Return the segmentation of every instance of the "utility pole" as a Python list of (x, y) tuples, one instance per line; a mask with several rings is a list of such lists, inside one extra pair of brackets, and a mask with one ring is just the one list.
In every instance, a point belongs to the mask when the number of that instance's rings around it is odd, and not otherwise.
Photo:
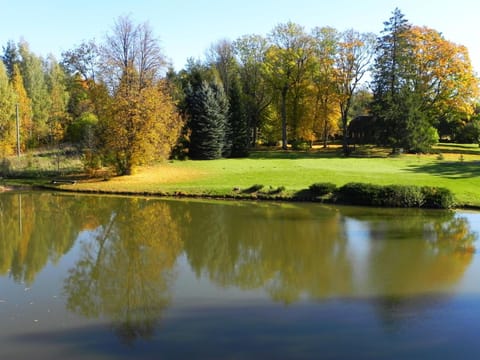
[(16, 131), (17, 149), (17, 157), (20, 157), (20, 129), (19, 110), (19, 105), (17, 102), (16, 107)]

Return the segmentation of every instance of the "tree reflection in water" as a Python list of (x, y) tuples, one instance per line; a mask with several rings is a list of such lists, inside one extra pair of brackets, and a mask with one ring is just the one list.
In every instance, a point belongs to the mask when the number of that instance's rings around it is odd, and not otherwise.
[(220, 287), (234, 287), (245, 290), (264, 289), (274, 301), (290, 304), (305, 298), (312, 300), (359, 298), (373, 299), (380, 317), (387, 322), (396, 321), (388, 307), (403, 307), (422, 308), (431, 294), (441, 293), (448, 294), (461, 279), (472, 260), (477, 233), (473, 232), (467, 219), (452, 212), (326, 207), (316, 204), (273, 204), (191, 201), (166, 201), (140, 198), (61, 196), (44, 193), (0, 195), (0, 275), (10, 274), (15, 281), (31, 283), (39, 271), (50, 261), (58, 261), (68, 250), (75, 248), (77, 259), (68, 272), (63, 288), (68, 310), (89, 318), (107, 317), (116, 333), (126, 344), (132, 344), (136, 339), (152, 337), (165, 310), (172, 302), (172, 286), (176, 279), (176, 265), (179, 255), (184, 254), (189, 264), (181, 264), (194, 272), (197, 277), (207, 278)]
[(182, 249), (182, 242), (180, 238), (177, 225), (172, 219), (168, 203), (135, 199), (118, 199), (118, 203), (108, 202), (111, 213), (107, 221), (92, 232), (93, 240), (83, 241), (81, 247), (80, 258), (69, 272), (64, 288), (67, 299), (67, 309), (87, 317), (105, 316), (112, 319), (114, 330), (124, 342), (131, 343), (138, 338), (149, 339), (152, 335), (163, 310), (167, 307), (170, 301), (170, 287), (174, 279), (174, 268), (175, 262)]

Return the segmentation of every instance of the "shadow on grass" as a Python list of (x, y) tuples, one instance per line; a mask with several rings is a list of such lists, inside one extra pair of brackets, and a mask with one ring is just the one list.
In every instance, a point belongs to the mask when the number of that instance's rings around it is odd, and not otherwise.
[(480, 161), (476, 161), (462, 162), (443, 162), (433, 163), (422, 165), (413, 165), (408, 168), (408, 170), (413, 172), (420, 173), (425, 173), (440, 176), (446, 178), (452, 179), (465, 178), (471, 178), (475, 177), (480, 176)]

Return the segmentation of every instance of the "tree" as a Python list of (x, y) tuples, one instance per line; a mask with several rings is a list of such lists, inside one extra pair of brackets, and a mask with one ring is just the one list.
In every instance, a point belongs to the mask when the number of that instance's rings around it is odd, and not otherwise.
[(336, 83), (336, 77), (335, 58), (338, 48), (339, 34), (335, 29), (327, 27), (322, 28), (315, 28), (312, 33), (314, 52), (314, 63), (311, 75), (312, 77), (312, 99), (311, 103), (312, 119), (312, 124), (310, 129), (315, 137), (323, 139), (323, 146), (327, 148), (327, 141), (329, 136), (334, 134), (337, 129), (337, 124), (340, 114), (338, 103), (339, 99)]
[(2, 60), (6, 68), (7, 76), (8, 74), (9, 79), (12, 79), (14, 70), (14, 65), (19, 63), (20, 59), (18, 51), (16, 44), (12, 41), (8, 41), (6, 46), (3, 47), (3, 51)]
[(187, 92), (187, 100), (186, 98), (188, 116), (189, 116), (188, 124), (191, 131), (189, 149), (189, 156), (194, 159), (219, 159), (225, 151), (225, 141), (226, 129), (228, 118), (228, 103), (225, 94), (220, 86), (203, 81), (200, 87), (194, 89), (191, 85)]
[(177, 141), (182, 124), (176, 110), (175, 106), (161, 77), (164, 64), (164, 58), (148, 24), (136, 25), (128, 18), (123, 17), (117, 20), (112, 33), (107, 36), (105, 44), (101, 47), (102, 67), (103, 72), (102, 77), (105, 85), (109, 90), (113, 100), (107, 102), (106, 113), (99, 115), (100, 125), (103, 129), (103, 152), (107, 160), (114, 164), (118, 173), (122, 175), (130, 174), (135, 166), (152, 160), (169, 156), (172, 147)]
[(168, 157), (178, 138), (182, 123), (177, 113), (175, 105), (162, 82), (131, 92), (130, 83), (138, 81), (130, 78), (139, 76), (132, 69), (131, 74), (127, 73), (109, 106), (108, 117), (103, 119), (103, 153), (108, 161), (113, 163), (119, 175), (130, 175), (135, 167), (159, 159), (164, 159)]
[(423, 95), (423, 106), (432, 120), (432, 125), (437, 126), (440, 120), (453, 121), (461, 119), (467, 119), (473, 115), (476, 106), (475, 101), (479, 96), (478, 80), (473, 71), (467, 49), (463, 46), (455, 44), (447, 40), (438, 31), (425, 27), (412, 26), (406, 35), (411, 46), (411, 55), (414, 68), (414, 91)]
[(150, 85), (161, 79), (161, 75), (164, 70), (166, 63), (165, 59), (161, 51), (159, 43), (155, 37), (151, 28), (147, 22), (136, 26), (129, 17), (119, 17), (115, 23), (111, 34), (107, 35), (105, 43), (100, 49), (101, 67), (103, 80), (113, 93), (119, 87), (125, 76), (128, 72), (134, 69), (137, 74), (135, 78), (136, 84), (122, 84), (122, 86), (136, 86), (141, 89)]
[[(300, 108), (304, 89), (304, 82), (311, 57), (311, 42), (309, 37), (305, 33), (304, 28), (291, 22), (287, 23), (277, 25), (270, 34), (269, 39), (272, 44), (267, 52), (266, 64), (269, 82), (279, 96), (282, 134), (282, 148), (286, 150), (288, 144), (287, 135), (287, 131), (290, 126), (295, 138), (301, 116)], [(290, 100), (291, 111), (290, 122), (287, 118), (288, 104)]]
[(348, 155), (350, 151), (348, 141), (348, 123), (350, 110), (355, 93), (365, 75), (369, 70), (374, 53), (375, 36), (370, 33), (361, 34), (353, 30), (347, 30), (341, 34), (341, 38), (336, 58), (336, 81), (339, 98), (339, 105), (341, 116), (341, 122), (343, 137), (343, 149), (344, 155)]
[(242, 93), (239, 79), (237, 77), (233, 77), (230, 83), (229, 98), (229, 111), (228, 122), (230, 131), (226, 135), (227, 139), (226, 143), (230, 144), (230, 152), (229, 156), (234, 157), (243, 157), (248, 156), (250, 144), (250, 141), (248, 131), (248, 122), (245, 110), (243, 93)]
[(33, 123), (30, 141), (34, 146), (42, 143), (46, 143), (49, 132), (48, 125), (49, 110), (51, 106), (51, 100), (46, 81), (44, 65), (43, 59), (37, 56), (30, 51), (27, 43), (23, 42), (19, 44), (19, 52), (21, 56), (20, 69), (24, 81), (24, 85), (28, 96), (32, 102), (32, 121)]
[(99, 50), (96, 44), (92, 39), (90, 41), (81, 43), (80, 45), (73, 49), (62, 53), (62, 66), (73, 76), (78, 74), (86, 81), (91, 81), (95, 83), (99, 69), (99, 65), (100, 61), (99, 56)]
[(236, 40), (234, 44), (234, 49), (240, 64), (239, 70), (242, 87), (242, 92), (244, 96), (244, 106), (249, 128), (250, 143), (252, 147), (257, 144), (259, 131), (263, 126), (266, 117), (267, 109), (270, 105), (272, 100), (271, 93), (268, 87), (265, 74), (265, 59), (268, 48), (267, 40), (263, 37), (258, 35), (246, 35)]
[(436, 31), (425, 27), (414, 27), (407, 22), (400, 10), (396, 9), (391, 19), (385, 23), (384, 35), (378, 39), (378, 51), (373, 83), (374, 95), (374, 113), (383, 127), (383, 142), (395, 148), (402, 147), (409, 151), (427, 151), (438, 139), (436, 127), (444, 131), (446, 122), (457, 122), (473, 116), (475, 104), (474, 100), (478, 95), (478, 81), (473, 72), (466, 48), (452, 43), (444, 39), (442, 35)]
[(19, 112), (20, 130), (20, 136), (21, 146), (22, 150), (25, 150), (28, 142), (32, 135), (33, 126), (32, 119), (32, 103), (26, 92), (24, 85), (22, 76), (18, 64), (14, 64), (12, 77), (11, 81), (12, 87), (17, 97), (18, 108)]
[(4, 66), (3, 62), (0, 62), (0, 156), (10, 155), (13, 151), (15, 140), (15, 107), (17, 99), (14, 91), (9, 81), (5, 66)]
[(69, 100), (69, 94), (66, 85), (66, 75), (63, 69), (53, 56), (50, 56), (48, 60), (47, 77), (47, 84), (50, 97), (50, 101), (51, 105), (49, 111), (48, 122), (50, 142), (57, 143), (64, 139), (67, 128), (71, 120), (67, 112), (67, 107)]

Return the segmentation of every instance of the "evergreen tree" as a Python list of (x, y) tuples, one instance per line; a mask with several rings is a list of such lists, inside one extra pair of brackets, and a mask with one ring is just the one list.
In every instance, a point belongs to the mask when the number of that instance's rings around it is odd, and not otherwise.
[(14, 65), (18, 63), (20, 59), (19, 56), (18, 50), (14, 42), (10, 40), (11, 41), (8, 41), (7, 45), (3, 47), (3, 51), (2, 60), (5, 65), (6, 71), (9, 78), (10, 79), (12, 79), (14, 70)]
[(227, 141), (225, 142), (231, 145), (229, 157), (244, 157), (248, 156), (250, 139), (248, 133), (248, 120), (246, 114), (244, 103), (242, 97), (242, 93), (240, 83), (237, 78), (233, 78), (230, 85), (229, 96), (230, 109), (229, 114), (229, 127), (230, 131), (226, 134)]
[(189, 127), (191, 131), (190, 139), (189, 152), (190, 157), (194, 159), (217, 159), (221, 157), (225, 149), (225, 134), (226, 122), (228, 114), (228, 104), (225, 100), (225, 96), (221, 88), (203, 81), (200, 87), (196, 88), (191, 87), (187, 88), (186, 104), (189, 117)]
[(372, 86), (374, 99), (372, 109), (379, 125), (378, 135), (378, 142), (392, 147), (393, 153), (398, 148), (403, 148), (407, 151), (427, 151), (438, 139), (438, 135), (429, 122), (428, 113), (424, 107), (423, 93), (416, 88), (417, 83), (414, 53), (412, 49), (412, 45), (408, 40), (409, 33), (411, 26), (397, 7), (390, 18), (384, 25), (383, 35), (378, 40)]

